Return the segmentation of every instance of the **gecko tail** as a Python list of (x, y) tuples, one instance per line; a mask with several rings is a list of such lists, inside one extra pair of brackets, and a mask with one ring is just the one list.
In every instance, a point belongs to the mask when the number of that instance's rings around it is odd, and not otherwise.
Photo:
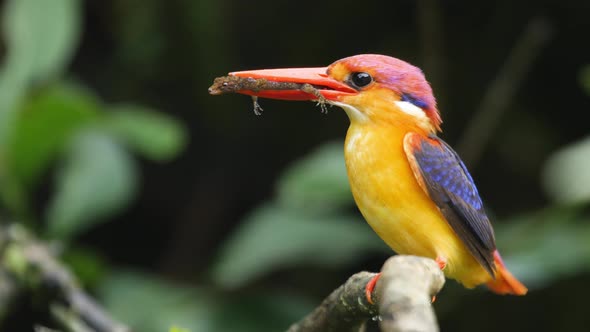
[(498, 294), (523, 295), (527, 293), (528, 289), (510, 273), (504, 264), (500, 255), (497, 249), (494, 253), (494, 260), (496, 267), (496, 271), (495, 280), (490, 281), (486, 285), (490, 290)]

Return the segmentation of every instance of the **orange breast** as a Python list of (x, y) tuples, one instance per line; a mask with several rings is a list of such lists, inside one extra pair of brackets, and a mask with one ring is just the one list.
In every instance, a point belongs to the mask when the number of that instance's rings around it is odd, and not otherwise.
[(400, 126), (393, 126), (388, 123), (376, 123), (371, 121), (359, 122), (353, 121), (348, 131), (345, 146), (345, 156), (349, 180), (354, 198), (362, 214), (373, 229), (393, 250), (400, 254), (409, 254), (433, 258), (442, 257), (448, 261), (444, 272), (447, 276), (458, 280), (468, 287), (472, 287), (492, 279), (483, 268), (478, 264), (455, 234), (435, 204), (418, 184), (411, 169), (403, 148), (403, 139), (408, 130)]

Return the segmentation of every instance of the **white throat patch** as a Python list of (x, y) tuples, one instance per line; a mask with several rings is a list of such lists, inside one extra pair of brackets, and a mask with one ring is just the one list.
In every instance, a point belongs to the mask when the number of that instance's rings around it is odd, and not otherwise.
[(398, 108), (404, 112), (417, 118), (421, 119), (423, 118), (428, 119), (423, 109), (407, 101), (395, 101), (395, 103), (398, 107)]
[(405, 113), (414, 117), (422, 128), (428, 129), (432, 129), (432, 125), (431, 121), (428, 117), (423, 109), (407, 101), (395, 101), (395, 103), (401, 111)]

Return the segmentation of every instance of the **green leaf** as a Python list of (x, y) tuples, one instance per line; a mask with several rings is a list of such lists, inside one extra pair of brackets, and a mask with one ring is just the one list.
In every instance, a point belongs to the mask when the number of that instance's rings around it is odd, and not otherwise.
[(325, 210), (332, 211), (353, 204), (353, 198), (350, 189), (344, 159), (342, 142), (333, 142), (321, 146), (307, 156), (293, 164), (281, 177), (278, 184), (278, 200), (282, 205), (297, 208), (303, 208), (313, 210)]
[(61, 84), (49, 88), (34, 97), (24, 105), (18, 116), (13, 137), (9, 148), (10, 174), (21, 182), (24, 186), (29, 187), (35, 183), (41, 174), (64, 148), (74, 132), (84, 126), (96, 120), (99, 114), (99, 104), (96, 98), (86, 90), (73, 84)]
[(235, 233), (224, 243), (220, 256), (213, 266), (212, 274), (215, 281), (226, 287), (238, 287), (264, 274), (276, 269), (310, 264), (325, 267), (343, 266), (360, 258), (368, 251), (386, 251), (384, 244), (362, 219), (348, 216), (314, 216), (298, 210), (285, 209), (272, 205), (267, 205), (258, 209), (244, 221)]
[(93, 130), (87, 130), (79, 133), (74, 139), (69, 149), (67, 159), (58, 173), (57, 182), (57, 192), (53, 197), (47, 212), (49, 234), (63, 238), (68, 238), (109, 217), (124, 207), (131, 199), (136, 189), (137, 184), (135, 164), (127, 152), (115, 141), (104, 133)]
[(558, 151), (550, 157), (545, 166), (543, 173), (543, 183), (547, 193), (555, 202), (563, 204), (570, 204), (590, 201), (590, 167), (590, 136)]
[(45, 80), (60, 73), (70, 60), (77, 42), (80, 25), (80, 4), (78, 0), (55, 0), (49, 1), (27, 0), (8, 0), (4, 9), (4, 29), (8, 50), (6, 66), (10, 70), (14, 70), (28, 82), (34, 81)]
[(30, 213), (28, 197), (32, 187), (49, 165), (62, 150), (73, 131), (79, 127), (88, 124), (98, 115), (98, 104), (94, 97), (82, 88), (73, 84), (59, 84), (44, 89), (23, 104), (20, 110), (12, 120), (12, 133), (3, 153), (0, 146), (0, 156), (6, 156), (5, 160), (0, 160), (0, 189), (3, 201), (14, 215), (25, 220)]
[(69, 61), (76, 45), (80, 27), (79, 16), (79, 0), (55, 0), (49, 1), (27, 0), (9, 0), (5, 2), (2, 22), (7, 51), (0, 77), (0, 150), (9, 134), (15, 111), (16, 104), (25, 93), (26, 89), (30, 83), (44, 80), (58, 75)]
[(164, 114), (146, 109), (142, 107), (133, 105), (121, 105), (112, 108), (112, 112), (107, 120), (107, 127), (134, 149), (146, 157), (156, 161), (165, 161), (173, 158), (183, 149), (186, 144), (187, 136), (186, 131), (180, 122)]

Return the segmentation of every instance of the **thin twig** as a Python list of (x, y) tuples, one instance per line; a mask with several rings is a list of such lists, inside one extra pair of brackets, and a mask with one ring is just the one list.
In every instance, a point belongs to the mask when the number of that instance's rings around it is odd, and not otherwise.
[(471, 166), (475, 165), (480, 158), (486, 144), (496, 128), (501, 117), (512, 101), (515, 94), (542, 48), (550, 39), (552, 35), (552, 27), (548, 21), (540, 16), (529, 21), (521, 36), (516, 42), (502, 67), (495, 78), (490, 84), (480, 104), (457, 145), (457, 149), (465, 162)]

